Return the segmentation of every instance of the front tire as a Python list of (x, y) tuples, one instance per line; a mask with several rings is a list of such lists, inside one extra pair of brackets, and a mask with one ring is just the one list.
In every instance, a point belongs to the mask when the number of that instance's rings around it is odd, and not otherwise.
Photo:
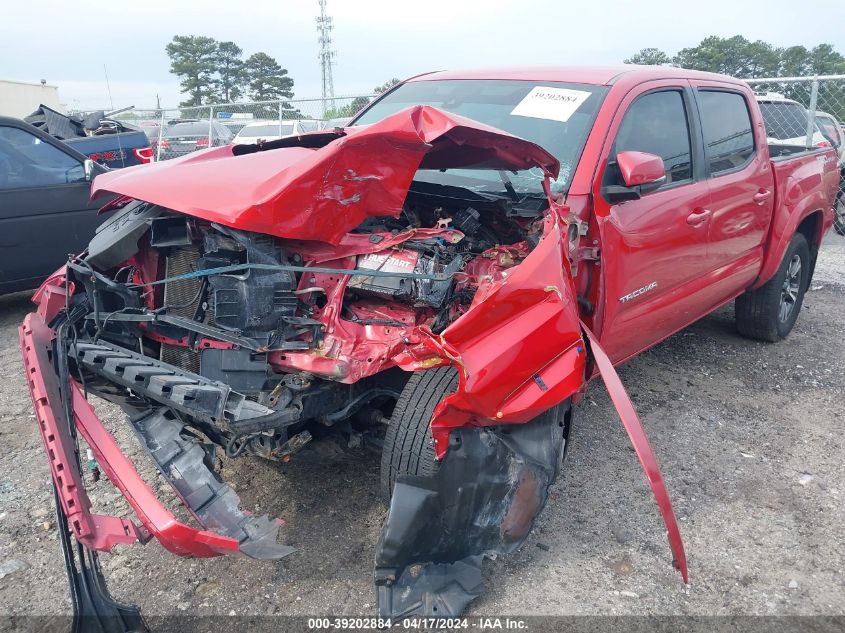
[(431, 419), (435, 408), (443, 398), (457, 390), (458, 374), (454, 367), (442, 367), (414, 373), (404, 387), (394, 409), (386, 432), (382, 451), (380, 489), (383, 499), (389, 503), (396, 477), (404, 474), (430, 476), (436, 474), (438, 464), (436, 460), (430, 428)]
[(806, 238), (800, 232), (792, 238), (777, 272), (768, 282), (759, 288), (748, 291), (736, 299), (735, 308), (738, 332), (746, 337), (771, 342), (776, 342), (786, 337), (793, 328), (800, 312), (809, 279), (811, 264), (810, 251)]
[[(393, 411), (385, 436), (381, 461), (380, 491), (383, 499), (389, 504), (396, 479), (401, 475), (433, 476), (438, 472), (439, 463), (435, 458), (433, 439), (429, 428), (434, 410), (442, 399), (457, 390), (458, 374), (454, 367), (442, 367), (414, 373), (406, 384)], [(571, 417), (568, 400), (540, 415), (556, 415), (560, 429), (560, 438), (563, 443), (560, 460), (555, 466), (555, 478), (559, 471), (568, 446)]]

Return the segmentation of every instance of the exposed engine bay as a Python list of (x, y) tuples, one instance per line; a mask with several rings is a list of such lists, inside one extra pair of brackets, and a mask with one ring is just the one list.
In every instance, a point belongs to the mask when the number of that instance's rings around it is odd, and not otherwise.
[[(97, 232), (85, 256), (69, 261), (69, 279), (84, 287), (88, 313), (75, 322), (71, 354), (90, 389), (97, 391), (99, 377), (111, 383), (101, 395), (123, 403), (140, 398), (149, 406), (168, 406), (233, 456), (248, 453), (283, 460), (321, 430), (353, 419), (371, 421), (388, 414), (406, 376), (387, 370), (409, 363), (422, 336), (439, 334), (470, 307), (483, 282), (520, 263), (541, 237), (542, 219), (513, 212), (509, 206), (491, 202), (483, 210), (459, 204), (432, 204), (424, 195), (411, 196), (400, 218), (372, 218), (350, 233), (338, 249), (344, 257), (325, 252), (325, 245), (270, 237), (192, 218), (141, 201), (128, 204)], [(122, 353), (137, 371), (102, 360)]]

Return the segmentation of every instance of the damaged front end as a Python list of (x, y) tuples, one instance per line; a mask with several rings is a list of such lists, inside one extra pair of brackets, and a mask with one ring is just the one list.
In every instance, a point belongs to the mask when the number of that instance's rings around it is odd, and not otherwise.
[[(372, 125), (249, 146), (217, 148), (172, 161), (98, 176), (94, 190), (119, 194), (114, 214), (98, 231), (85, 253), (71, 259), (33, 297), (39, 308), (21, 326), (21, 347), (36, 414), (50, 462), (59, 505), (74, 536), (88, 553), (155, 538), (175, 554), (207, 557), (234, 552), (261, 559), (279, 559), (294, 550), (276, 541), (281, 521), (240, 510), (238, 496), (215, 472), (215, 455), (257, 457), (282, 462), (333, 433), (353, 445), (379, 445), (412, 372), (453, 368), (459, 375), (453, 394), (444, 393), (430, 419), (430, 442), (417, 442), (419, 455), (431, 450), (439, 465), (425, 476), (404, 466), (397, 477), (385, 530), (377, 548), (375, 578), (380, 614), (456, 615), (479, 592), (482, 557), (512, 551), (525, 539), (559, 469), (572, 409), (585, 384), (588, 353), (566, 256), (567, 210), (552, 197), (548, 180), (558, 171), (556, 159), (532, 143), (430, 107), (411, 107)], [(158, 500), (93, 411), (87, 393), (122, 406), (137, 437), (200, 527), (180, 522)], [(539, 197), (503, 197), (460, 187), (445, 188), (413, 180), (418, 170), (538, 170), (545, 194)], [(124, 495), (139, 521), (91, 513), (77, 453), (77, 433), (86, 441), (104, 474)], [(638, 451), (645, 464), (650, 453), (643, 436)], [(651, 485), (662, 489), (659, 469)]]

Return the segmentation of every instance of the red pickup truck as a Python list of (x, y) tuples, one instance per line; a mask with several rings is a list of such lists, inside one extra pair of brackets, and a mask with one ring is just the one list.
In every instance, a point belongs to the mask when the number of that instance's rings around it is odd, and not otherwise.
[[(834, 150), (817, 148), (771, 158), (758, 106), (748, 85), (728, 77), (663, 67), (614, 67), (431, 73), (403, 82), (368, 106), (349, 126), (253, 145), (214, 148), (171, 161), (97, 176), (93, 192), (118, 195), (107, 207), (117, 209), (80, 256), (72, 257), (33, 297), (38, 307), (21, 326), (22, 353), (36, 414), (51, 465), (70, 576), (83, 608), (136, 620), (138, 615), (87, 589), (100, 583), (94, 551), (154, 537), (175, 554), (207, 557), (237, 552), (258, 558), (281, 558), (293, 549), (277, 542), (278, 521), (241, 512), (236, 494), (214, 472), (214, 451), (231, 458), (259, 457), (298, 466), (296, 454), (329, 437), (355, 447), (381, 446), (382, 491), (391, 508), (375, 555), (375, 583), (380, 616), (455, 615), (481, 591), (481, 561), (485, 556), (510, 552), (524, 541), (561, 466), (574, 409), (589, 379), (602, 374), (650, 483), (666, 523), (676, 565), (687, 580), (685, 554), (665, 486), (645, 434), (612, 367), (734, 299), (740, 334), (772, 342), (787, 336), (797, 320), (823, 235), (830, 228), (838, 175)], [(156, 497), (95, 414), (85, 395), (89, 393), (121, 405), (138, 437), (199, 524), (181, 523)], [(100, 468), (127, 499), (137, 519), (92, 514), (75, 448), (77, 436), (85, 441)], [(70, 534), (81, 544), (77, 558), (70, 553)]]

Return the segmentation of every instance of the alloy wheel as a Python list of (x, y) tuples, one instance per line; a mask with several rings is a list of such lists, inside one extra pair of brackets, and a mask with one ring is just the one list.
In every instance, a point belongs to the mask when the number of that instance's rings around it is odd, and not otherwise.
[(790, 261), (783, 284), (781, 294), (779, 310), (779, 318), (780, 322), (786, 322), (792, 313), (798, 300), (801, 281), (801, 270), (802, 266), (801, 259), (799, 254), (795, 254)]

